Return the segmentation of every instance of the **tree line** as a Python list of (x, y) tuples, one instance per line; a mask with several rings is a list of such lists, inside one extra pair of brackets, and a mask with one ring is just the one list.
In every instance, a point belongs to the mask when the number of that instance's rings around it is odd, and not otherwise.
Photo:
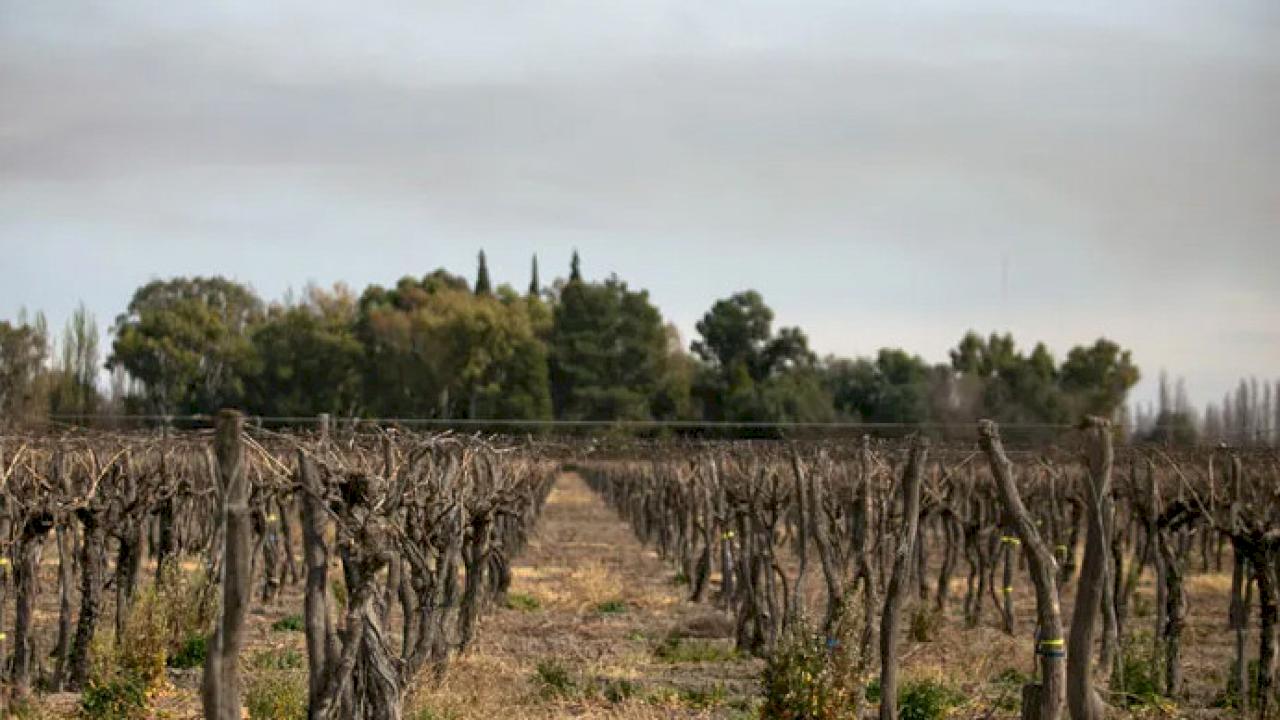
[(1185, 384), (1181, 378), (1172, 384), (1166, 374), (1161, 373), (1157, 399), (1154, 404), (1139, 405), (1134, 412), (1134, 431), (1144, 439), (1173, 444), (1193, 444), (1199, 442), (1207, 444), (1230, 444), (1273, 445), (1280, 444), (1280, 383), (1260, 382), (1255, 378), (1241, 379), (1234, 390), (1225, 394), (1220, 403), (1209, 402), (1202, 413), (1197, 412), (1188, 399)]
[[(95, 321), (82, 307), (71, 319), (59, 343), (53, 343), (43, 317), (0, 323), (0, 415), (10, 421), (53, 416), (115, 414), (186, 415), (237, 407), (259, 416), (404, 417), (477, 420), (708, 421), (741, 423), (858, 421), (867, 423), (954, 425), (985, 417), (1009, 424), (1052, 426), (1073, 423), (1086, 415), (1118, 416), (1140, 373), (1129, 352), (1107, 338), (1073, 348), (1059, 361), (1042, 343), (1025, 352), (1009, 334), (964, 334), (944, 363), (931, 363), (901, 348), (883, 348), (871, 357), (818, 357), (800, 327), (776, 327), (774, 313), (760, 294), (750, 289), (715, 302), (696, 325), (696, 337), (687, 345), (645, 292), (612, 275), (600, 281), (585, 278), (576, 252), (567, 277), (541, 283), (535, 257), (530, 282), (522, 293), (508, 284), (494, 285), (482, 252), (474, 282), (442, 269), (356, 292), (341, 284), (267, 302), (246, 285), (220, 277), (182, 277), (151, 281), (138, 289), (111, 327), (111, 342), (103, 364)], [(110, 388), (104, 392), (97, 381), (100, 366), (110, 371)]]

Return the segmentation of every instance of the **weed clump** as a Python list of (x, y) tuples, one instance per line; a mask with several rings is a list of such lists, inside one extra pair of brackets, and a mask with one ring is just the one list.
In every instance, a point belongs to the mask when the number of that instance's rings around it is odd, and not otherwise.
[(79, 711), (81, 717), (87, 720), (141, 720), (149, 715), (148, 689), (144, 683), (135, 678), (122, 676), (110, 680), (102, 681), (91, 681), (85, 689), (80, 698)]
[(547, 659), (539, 662), (536, 667), (534, 678), (535, 683), (538, 687), (540, 696), (546, 699), (565, 699), (574, 697), (579, 691), (578, 685), (566, 667), (555, 660)]
[(514, 610), (519, 610), (525, 612), (532, 612), (541, 609), (541, 603), (533, 596), (521, 593), (509, 593), (506, 598), (506, 608)]
[(706, 688), (687, 689), (680, 691), (679, 697), (682, 704), (692, 709), (699, 710), (706, 710), (722, 706), (728, 701), (728, 695), (725, 687), (718, 683), (710, 687)]
[(899, 720), (940, 720), (946, 717), (950, 710), (964, 703), (964, 695), (953, 687), (939, 680), (926, 679), (905, 682), (899, 696)]
[(1118, 695), (1121, 704), (1126, 708), (1157, 707), (1162, 705), (1163, 701), (1161, 689), (1161, 658), (1150, 633), (1137, 633), (1125, 640), (1121, 652), (1120, 661), (1113, 675), (1111, 687), (1113, 693)]
[(855, 720), (866, 692), (859, 670), (863, 665), (858, 641), (861, 631), (860, 612), (847, 608), (837, 616), (831, 635), (826, 636), (814, 630), (804, 618), (798, 619), (787, 632), (777, 648), (768, 659), (761, 678), (764, 702), (761, 708), (761, 717), (782, 720)]
[(305, 667), (305, 660), (298, 651), (291, 649), (281, 650), (264, 650), (256, 652), (250, 657), (249, 664), (252, 669), (265, 671), (282, 670), (298, 670)]
[(202, 633), (188, 635), (176, 652), (170, 655), (167, 660), (168, 667), (176, 669), (191, 669), (203, 667), (207, 654), (207, 647), (208, 637)]
[(671, 634), (654, 651), (655, 657), (665, 662), (675, 664), (719, 662), (731, 661), (737, 657), (735, 652), (730, 648), (718, 643), (702, 640), (688, 640), (676, 634)]
[(1034, 682), (1034, 678), (1014, 668), (1006, 668), (994, 677), (991, 682), (999, 692), (995, 702), (995, 707), (1001, 710), (1012, 712), (1016, 711), (1021, 707), (1022, 689), (1024, 685)]
[(212, 621), (216, 588), (209, 581), (204, 570), (186, 571), (176, 559), (163, 566), (157, 583), (137, 590), (124, 622), (122, 639), (105, 633), (95, 637), (90, 649), (91, 668), (88, 686), (80, 698), (79, 709), (82, 718), (135, 718), (148, 716), (151, 696), (167, 682), (166, 669), (170, 667), (196, 667), (203, 663), (205, 654), (204, 639)]
[(620, 600), (610, 600), (596, 605), (596, 613), (604, 615), (613, 615), (626, 613), (628, 608), (625, 602)]
[(624, 702), (636, 695), (636, 686), (632, 681), (625, 679), (619, 679), (615, 680), (610, 680), (605, 683), (603, 690), (603, 695), (610, 703), (617, 704)]
[(297, 614), (288, 616), (277, 621), (271, 625), (272, 632), (303, 632), (304, 628), (304, 620), (302, 616)]
[(306, 674), (293, 670), (260, 670), (249, 675), (245, 692), (245, 707), (251, 720), (305, 720), (307, 713), (308, 691)]

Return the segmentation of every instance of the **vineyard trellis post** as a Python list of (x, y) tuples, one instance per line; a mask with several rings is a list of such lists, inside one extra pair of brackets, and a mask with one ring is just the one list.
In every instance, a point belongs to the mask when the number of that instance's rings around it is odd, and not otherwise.
[(982, 421), (979, 426), (981, 444), (988, 457), (1000, 499), (1010, 518), (1011, 524), (1026, 551), (1031, 578), (1035, 589), (1037, 605), (1037, 620), (1036, 653), (1040, 661), (1040, 686), (1030, 685), (1023, 691), (1023, 720), (1058, 720), (1066, 699), (1065, 645), (1056, 578), (1057, 568), (1053, 553), (1041, 536), (1031, 515), (1023, 503), (1013, 476), (1013, 466), (1006, 454), (996, 424), (990, 421)]
[(224, 528), (222, 603), (218, 623), (210, 639), (202, 684), (202, 703), (207, 720), (241, 720), (240, 685), (237, 665), (243, 645), (246, 615), (250, 601), (251, 581), (251, 529), (248, 506), (250, 485), (244, 466), (244, 452), (242, 436), (244, 418), (238, 411), (224, 410), (217, 415), (215, 441), (218, 470), (217, 474)]
[[(325, 539), (327, 513), (324, 506), (325, 490), (312, 460), (302, 448), (297, 450), (301, 500), (301, 526), (303, 539), (305, 572), (304, 607), (304, 626), (308, 664), (308, 699), (309, 717), (314, 718), (314, 713), (327, 682), (326, 674), (335, 653), (335, 639), (328, 595), (328, 576), (329, 552)], [(328, 416), (321, 416), (320, 449), (327, 442)]]
[(1108, 546), (1104, 518), (1105, 499), (1110, 492), (1114, 459), (1114, 449), (1110, 422), (1104, 418), (1090, 417), (1085, 421), (1084, 428), (1088, 445), (1083, 512), (1086, 516), (1086, 543), (1068, 642), (1067, 675), (1067, 700), (1072, 720), (1101, 720), (1105, 715), (1105, 705), (1091, 683), (1093, 642), (1106, 579)]
[(879, 713), (880, 720), (897, 720), (897, 635), (901, 619), (902, 605), (908, 594), (915, 538), (918, 529), (921, 487), (928, 450), (928, 439), (917, 435), (913, 440), (902, 481), (903, 514), (901, 533), (893, 561), (893, 568), (887, 588), (880, 629), (881, 681), (881, 701)]
[[(21, 528), (16, 547), (14, 572), (15, 588), (15, 612), (11, 674), (15, 695), (22, 697), (29, 693), (34, 652), (32, 633), (39, 576), (39, 563), (48, 534), (54, 528), (54, 514), (46, 507), (36, 507), (31, 510)], [(62, 458), (60, 453), (55, 453), (52, 461), (51, 478), (55, 487), (60, 479)]]

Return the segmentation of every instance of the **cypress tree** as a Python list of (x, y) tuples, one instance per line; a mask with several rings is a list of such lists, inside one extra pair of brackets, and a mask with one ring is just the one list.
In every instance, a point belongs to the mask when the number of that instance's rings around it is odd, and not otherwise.
[(570, 282), (581, 282), (582, 278), (580, 270), (580, 259), (577, 250), (575, 249), (572, 256), (571, 265)]
[(477, 277), (475, 285), (475, 294), (488, 296), (492, 294), (492, 289), (484, 250), (479, 252), (479, 264)]
[(540, 282), (539, 277), (538, 262), (536, 254), (532, 257), (532, 267), (531, 280), (528, 291), (528, 295), (532, 297), (537, 297), (540, 293)]

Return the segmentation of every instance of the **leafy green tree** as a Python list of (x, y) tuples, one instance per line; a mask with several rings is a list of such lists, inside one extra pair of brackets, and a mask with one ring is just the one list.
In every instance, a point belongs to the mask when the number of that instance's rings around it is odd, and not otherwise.
[(820, 371), (815, 367), (802, 367), (780, 371), (760, 384), (756, 410), (739, 417), (746, 419), (760, 418), (775, 422), (791, 422), (802, 423), (829, 422), (835, 419), (835, 413), (831, 397), (823, 383)]
[(1029, 357), (1019, 351), (1011, 335), (992, 334), (986, 339), (971, 331), (964, 336), (955, 350), (950, 352), (952, 368), (957, 372), (980, 383), (982, 400), (976, 409), (982, 416), (1008, 423), (1051, 423), (1064, 422), (1062, 398), (1057, 382), (1055, 361), (1043, 345), (1039, 343)]
[(825, 381), (833, 399), (836, 410), (843, 416), (871, 423), (890, 423), (917, 424), (931, 420), (930, 400), (933, 377), (930, 366), (919, 357), (911, 355), (902, 350), (885, 348), (879, 351), (875, 359), (861, 358), (854, 360), (839, 358), (828, 359), (824, 367)]
[(1138, 380), (1138, 369), (1132, 364), (1130, 353), (1102, 338), (1092, 346), (1072, 348), (1066, 361), (1060, 367), (1043, 343), (1037, 344), (1029, 355), (1019, 352), (1011, 335), (993, 334), (986, 340), (970, 331), (951, 352), (952, 368), (958, 373), (982, 384), (979, 414), (1008, 423), (1062, 424), (1075, 421), (1085, 414), (1114, 415), (1122, 405), (1129, 389)]
[(650, 301), (647, 291), (634, 291), (615, 276), (602, 283), (586, 283), (581, 279), (576, 252), (574, 269), (553, 310), (553, 321), (549, 340), (551, 392), (557, 417), (568, 419), (612, 420), (617, 419), (648, 419), (659, 413), (677, 412), (671, 401), (669, 384), (664, 387), (664, 375), (668, 370), (668, 335), (659, 312)]
[(238, 405), (243, 398), (245, 378), (252, 373), (253, 350), (249, 335), (250, 327), (263, 315), (262, 303), (249, 287), (218, 277), (199, 277), (152, 281), (135, 292), (126, 312), (117, 318), (114, 328), (115, 337), (107, 368), (122, 367), (142, 385), (147, 403), (156, 412), (212, 412), (222, 406)]
[(684, 350), (679, 331), (673, 324), (668, 323), (665, 327), (666, 341), (666, 351), (659, 374), (658, 384), (650, 404), (650, 411), (655, 420), (691, 420), (698, 418), (698, 412), (694, 405), (691, 392), (698, 370), (698, 362)]
[(428, 361), (431, 350), (413, 333), (412, 317), (426, 307), (432, 295), (442, 292), (469, 293), (467, 280), (439, 269), (418, 278), (407, 276), (400, 279), (392, 289), (372, 284), (361, 295), (357, 309), (356, 335), (365, 349), (363, 368), (364, 400), (370, 413), (387, 417), (437, 417), (448, 413), (448, 398), (442, 396), (441, 380), (433, 375), (433, 367)]
[(372, 286), (361, 297), (357, 330), (366, 350), (366, 395), (374, 411), (384, 415), (535, 419), (549, 415), (546, 355), (536, 333), (533, 306), (504, 285), (496, 295), (475, 295), (467, 290), (465, 281), (439, 270), (419, 280), (404, 277), (392, 291)]
[(354, 333), (357, 310), (354, 295), (344, 286), (338, 285), (330, 292), (314, 286), (308, 287), (304, 302), (288, 305), (277, 304), (268, 309), (266, 318), (253, 329), (251, 337), (257, 360), (255, 371), (249, 380), (246, 406), (253, 413), (268, 416), (354, 415), (361, 404), (360, 368), (365, 350)]
[[(832, 404), (816, 368), (816, 355), (809, 349), (807, 338), (799, 328), (781, 328), (775, 336), (772, 326), (774, 314), (757, 291), (749, 290), (716, 302), (696, 325), (700, 338), (691, 345), (692, 350), (707, 366), (696, 385), (696, 394), (702, 398), (706, 417), (713, 420), (752, 421), (822, 421), (833, 416)], [(783, 401), (787, 392), (794, 395), (793, 401)]]
[(477, 419), (507, 418), (534, 419), (545, 417), (549, 408), (545, 353), (537, 339), (524, 304), (514, 297), (504, 303), (492, 297), (471, 297), (457, 292), (441, 292), (433, 296), (429, 305), (412, 318), (414, 332), (433, 352), (430, 360), (437, 378), (450, 401), (449, 416)]
[[(693, 352), (705, 362), (720, 369), (727, 380), (737, 373), (740, 366), (755, 383), (765, 379), (771, 371), (770, 360), (773, 354), (769, 347), (772, 336), (773, 311), (767, 306), (758, 291), (750, 290), (716, 302), (710, 310), (695, 326), (701, 338), (691, 345)], [(788, 342), (795, 342), (793, 337)]]
[(1119, 345), (1102, 337), (1091, 346), (1072, 348), (1060, 370), (1062, 388), (1072, 396), (1072, 407), (1077, 415), (1092, 414), (1110, 417), (1123, 405), (1128, 392), (1141, 378), (1139, 368), (1133, 364), (1130, 351), (1121, 349)]

